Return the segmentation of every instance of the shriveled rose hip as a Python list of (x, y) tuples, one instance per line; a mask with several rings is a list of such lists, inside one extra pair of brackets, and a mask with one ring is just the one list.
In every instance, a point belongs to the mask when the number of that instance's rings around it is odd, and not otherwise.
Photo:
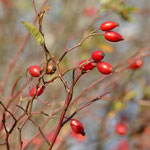
[(104, 31), (109, 31), (117, 27), (118, 25), (119, 27), (119, 24), (115, 22), (111, 21), (107, 21), (107, 22), (102, 23), (100, 27), (101, 30)]
[[(56, 67), (49, 63), (48, 65), (46, 74), (54, 74), (56, 70)], [(44, 71), (46, 71), (46, 65), (44, 65), (43, 68)]]

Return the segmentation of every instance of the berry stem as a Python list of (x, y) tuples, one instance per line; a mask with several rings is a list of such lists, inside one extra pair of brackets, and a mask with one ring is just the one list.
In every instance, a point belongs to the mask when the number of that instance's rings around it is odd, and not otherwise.
[(69, 52), (81, 46), (82, 46), (82, 45), (84, 42), (85, 41), (90, 37), (92, 36), (99, 35), (104, 35), (104, 33), (94, 33), (99, 29), (97, 29), (93, 31), (84, 38), (76, 45), (69, 49), (66, 49), (65, 51), (59, 59), (57, 63), (58, 64), (61, 62), (68, 52)]

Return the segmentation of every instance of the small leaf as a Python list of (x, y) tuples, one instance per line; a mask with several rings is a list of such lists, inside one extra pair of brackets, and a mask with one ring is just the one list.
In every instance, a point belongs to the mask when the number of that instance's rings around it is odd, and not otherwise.
[(27, 22), (22, 22), (22, 23), (34, 37), (37, 41), (39, 43), (42, 45), (44, 44), (44, 37), (43, 36), (37, 28), (31, 24)]

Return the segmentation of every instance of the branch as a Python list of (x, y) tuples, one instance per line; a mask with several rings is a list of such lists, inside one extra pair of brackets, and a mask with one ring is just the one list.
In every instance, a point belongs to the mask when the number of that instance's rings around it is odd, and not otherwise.
[(62, 123), (62, 127), (72, 118), (80, 111), (85, 108), (92, 104), (93, 103), (103, 98), (103, 97), (111, 92), (111, 91), (112, 90), (108, 91), (103, 94), (102, 95), (95, 98), (91, 100), (77, 109)]
[(56, 132), (55, 132), (53, 137), (52, 138), (51, 145), (49, 146), (49, 150), (51, 150), (53, 146), (60, 131), (61, 130), (63, 121), (65, 117), (65, 115), (69, 107), (70, 103), (71, 102), (73, 93), (72, 94), (73, 88), (81, 76), (80, 73), (74, 81), (75, 70), (73, 71), (72, 80), (72, 85), (67, 92), (67, 94), (64, 106), (63, 107), (63, 111), (62, 111), (58, 125), (56, 129)]
[(58, 64), (61, 62), (68, 52), (69, 52), (81, 46), (82, 46), (82, 45), (84, 42), (85, 41), (90, 37), (92, 36), (99, 35), (105, 35), (102, 33), (93, 33), (96, 32), (98, 29), (99, 31), (99, 28), (93, 31), (84, 38), (77, 44), (71, 48), (70, 49), (66, 49), (65, 51), (59, 59), (57, 63)]

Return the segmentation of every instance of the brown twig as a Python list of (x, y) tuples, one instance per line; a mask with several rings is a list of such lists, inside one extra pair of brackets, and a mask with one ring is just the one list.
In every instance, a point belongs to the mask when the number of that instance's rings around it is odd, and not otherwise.
[(65, 51), (59, 59), (57, 63), (59, 64), (63, 59), (66, 55), (67, 53), (81, 46), (82, 46), (82, 45), (89, 37), (97, 35), (103, 35), (103, 33), (94, 33), (100, 28), (97, 29), (93, 31), (85, 37), (77, 44), (71, 48), (65, 50)]
[(102, 98), (106, 95), (110, 93), (111, 91), (112, 90), (108, 91), (103, 94), (102, 95), (95, 98), (91, 100), (77, 109), (62, 123), (62, 127), (72, 118), (80, 111), (90, 105), (96, 101), (100, 100)]

